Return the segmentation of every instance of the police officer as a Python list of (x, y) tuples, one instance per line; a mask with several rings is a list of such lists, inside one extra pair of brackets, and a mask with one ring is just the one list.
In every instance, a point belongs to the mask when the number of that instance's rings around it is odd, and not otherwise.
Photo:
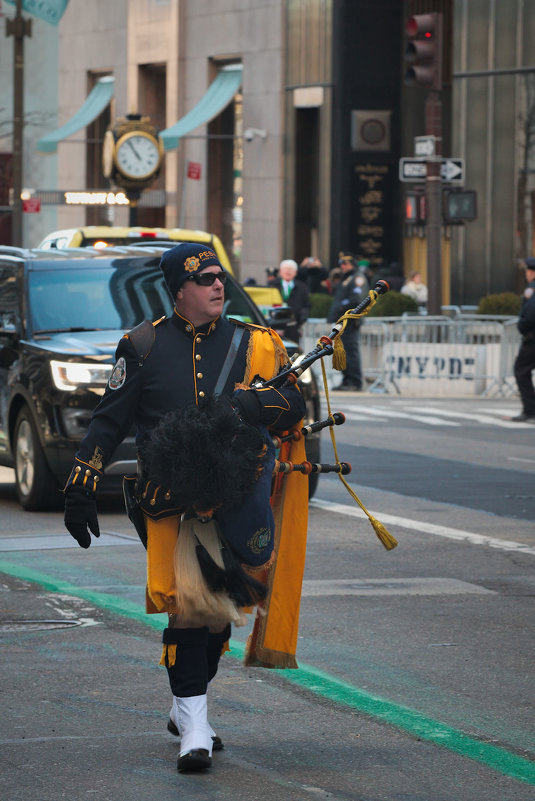
[(510, 419), (515, 422), (526, 422), (535, 423), (535, 391), (531, 372), (535, 369), (535, 258), (530, 257), (525, 259), (525, 263), (527, 286), (523, 295), (522, 305), (518, 321), (518, 329), (522, 336), (522, 343), (514, 365), (514, 373), (522, 403), (522, 413)]
[[(165, 252), (159, 265), (175, 305), (172, 314), (154, 323), (146, 322), (123, 336), (117, 347), (115, 364), (104, 395), (93, 414), (88, 432), (79, 447), (65, 489), (65, 526), (82, 548), (89, 548), (92, 535), (99, 537), (95, 492), (108, 461), (133, 424), (136, 428), (136, 444), (141, 464), (153, 430), (168, 411), (194, 404), (200, 406), (213, 394), (231, 397), (237, 415), (248, 423), (286, 431), (302, 419), (306, 407), (297, 387), (248, 389), (255, 377), (269, 381), (288, 359), (283, 345), (275, 331), (223, 319), (224, 287), (227, 276), (214, 252), (206, 246), (183, 243)], [(165, 659), (173, 698), (169, 731), (182, 737), (177, 766), (180, 772), (202, 770), (210, 766), (213, 747), (222, 748), (221, 741), (208, 724), (206, 694), (208, 683), (215, 675), (222, 649), (230, 634), (230, 624), (217, 628), (197, 617), (194, 623), (184, 618), (178, 605), (173, 559), (183, 509), (174, 508), (172, 492), (150, 486), (147, 475), (138, 480), (146, 532), (147, 562), (147, 613), (168, 612), (170, 622), (163, 635)]]
[[(369, 287), (365, 274), (357, 269), (355, 256), (351, 253), (342, 251), (339, 255), (339, 266), (342, 272), (341, 280), (335, 287), (331, 306), (328, 318), (328, 322), (336, 322), (343, 313), (358, 306), (368, 293)], [(346, 328), (341, 338), (346, 355), (346, 368), (343, 372), (343, 382), (336, 389), (342, 391), (360, 391), (362, 387), (362, 377), (359, 330), (361, 323), (361, 319), (348, 321)]]

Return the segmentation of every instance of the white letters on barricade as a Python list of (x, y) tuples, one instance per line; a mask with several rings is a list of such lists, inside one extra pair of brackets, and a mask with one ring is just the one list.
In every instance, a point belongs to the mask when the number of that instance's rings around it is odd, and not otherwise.
[(487, 376), (487, 350), (498, 346), (472, 345), (464, 345), (445, 343), (411, 343), (395, 342), (390, 345), (389, 351), (385, 356), (385, 374), (395, 384), (397, 391), (402, 394), (423, 395), (439, 395), (480, 394), (485, 388), (484, 383)]

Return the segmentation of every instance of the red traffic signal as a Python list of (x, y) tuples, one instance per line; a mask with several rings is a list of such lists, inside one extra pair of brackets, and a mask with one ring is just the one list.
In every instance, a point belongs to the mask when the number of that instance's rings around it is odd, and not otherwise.
[(442, 61), (443, 35), (442, 14), (437, 12), (412, 16), (407, 20), (405, 28), (408, 39), (405, 55), (405, 60), (410, 64), (405, 75), (405, 85), (418, 85), (437, 90), (442, 89)]

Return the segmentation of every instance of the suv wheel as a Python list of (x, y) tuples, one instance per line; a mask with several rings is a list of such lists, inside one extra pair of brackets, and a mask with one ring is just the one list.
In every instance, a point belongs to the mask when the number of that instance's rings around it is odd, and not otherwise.
[(34, 422), (27, 407), (23, 407), (18, 416), (15, 429), (14, 449), (15, 465), (16, 489), (20, 504), (26, 511), (40, 511), (50, 509), (57, 495), (57, 483), (47, 465)]

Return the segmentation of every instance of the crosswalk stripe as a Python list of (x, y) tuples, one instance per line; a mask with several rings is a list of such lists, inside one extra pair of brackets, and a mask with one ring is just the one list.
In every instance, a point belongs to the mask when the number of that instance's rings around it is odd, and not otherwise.
[(454, 411), (433, 407), (410, 406), (414, 414), (400, 410), (386, 409), (382, 407), (360, 406), (348, 404), (339, 404), (343, 411), (350, 412), (352, 421), (363, 422), (380, 419), (406, 419), (422, 424), (436, 426), (457, 427), (461, 426), (463, 422), (456, 422), (452, 418), (498, 427), (514, 430), (521, 429), (534, 429), (533, 423), (516, 423), (512, 425), (510, 420), (500, 419), (499, 415), (505, 414), (504, 409), (497, 410), (493, 409), (491, 413), (481, 414), (467, 413), (459, 411)]
[(419, 423), (431, 425), (456, 427), (461, 425), (461, 424), (430, 415), (426, 415), (424, 418), (419, 415), (412, 415), (405, 412), (387, 410), (380, 408), (367, 407), (364, 409), (359, 406), (354, 406), (348, 405), (343, 407), (345, 411), (367, 416), (367, 419), (382, 417), (383, 418), (407, 419)]

